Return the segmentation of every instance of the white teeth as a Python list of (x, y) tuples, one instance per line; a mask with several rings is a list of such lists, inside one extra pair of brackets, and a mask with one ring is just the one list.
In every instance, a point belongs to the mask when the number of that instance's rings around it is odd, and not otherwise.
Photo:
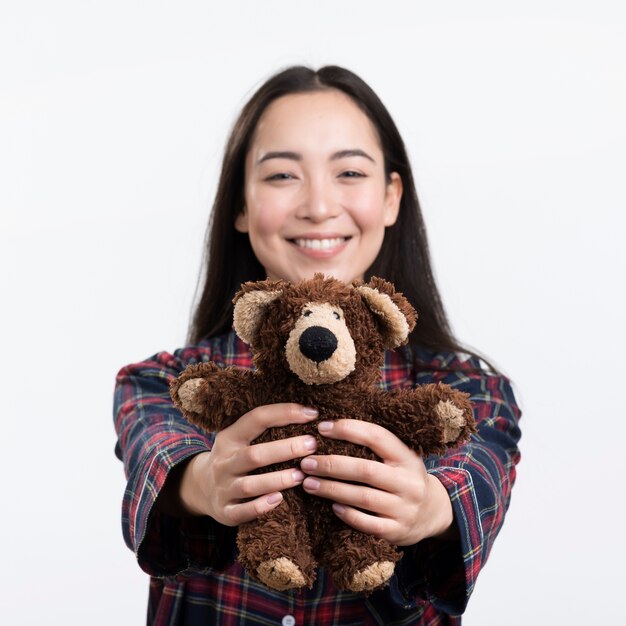
[(344, 238), (338, 237), (339, 238), (319, 239), (296, 239), (294, 240), (297, 246), (304, 248), (307, 248), (315, 250), (323, 250), (332, 248), (340, 245), (344, 240)]

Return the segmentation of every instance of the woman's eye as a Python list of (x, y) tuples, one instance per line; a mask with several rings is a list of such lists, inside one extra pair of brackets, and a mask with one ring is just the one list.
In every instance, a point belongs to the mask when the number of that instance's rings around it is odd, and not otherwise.
[(294, 178), (291, 174), (283, 172), (279, 173), (277, 173), (269, 176), (264, 180), (271, 181), (277, 181), (290, 180)]
[(341, 172), (340, 177), (347, 178), (360, 178), (365, 177), (365, 175), (359, 172), (358, 172), (351, 170)]

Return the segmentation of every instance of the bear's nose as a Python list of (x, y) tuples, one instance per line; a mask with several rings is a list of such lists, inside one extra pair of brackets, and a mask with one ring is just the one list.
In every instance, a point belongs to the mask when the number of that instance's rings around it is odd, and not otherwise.
[(313, 326), (306, 329), (299, 338), (299, 346), (302, 354), (314, 362), (319, 363), (329, 358), (335, 351), (337, 347), (337, 338), (331, 331), (326, 328), (319, 326)]

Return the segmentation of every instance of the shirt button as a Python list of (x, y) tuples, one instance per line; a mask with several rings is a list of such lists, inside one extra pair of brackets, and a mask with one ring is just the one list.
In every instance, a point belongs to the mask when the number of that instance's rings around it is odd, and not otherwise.
[(282, 620), (281, 622), (281, 626), (295, 626), (296, 622), (295, 618), (291, 615), (285, 615)]

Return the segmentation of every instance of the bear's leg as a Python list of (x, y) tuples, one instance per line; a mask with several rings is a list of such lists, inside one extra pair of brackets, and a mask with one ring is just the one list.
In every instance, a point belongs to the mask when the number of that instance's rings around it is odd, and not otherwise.
[(341, 524), (330, 533), (326, 534), (326, 539), (323, 545), (319, 545), (320, 555), (320, 564), (328, 569), (337, 589), (359, 592), (369, 592), (379, 587), (384, 586), (394, 573), (395, 563), (403, 556), (385, 540), (373, 537)]
[(240, 553), (239, 560), (251, 575), (272, 589), (283, 590), (307, 586), (311, 587), (315, 578), (316, 563), (312, 556), (305, 519), (303, 513), (301, 499), (291, 490), (284, 494), (285, 500), (277, 507), (262, 517), (240, 526), (238, 530), (237, 541)]

